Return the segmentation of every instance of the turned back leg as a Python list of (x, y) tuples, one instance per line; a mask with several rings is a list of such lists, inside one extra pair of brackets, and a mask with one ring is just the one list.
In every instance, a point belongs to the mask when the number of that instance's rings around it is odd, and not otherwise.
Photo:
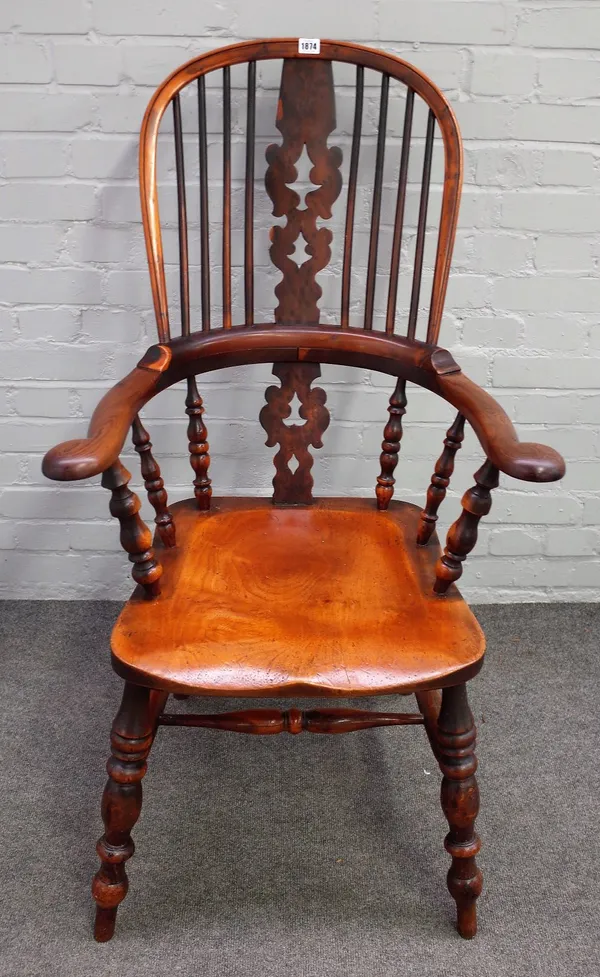
[(99, 942), (110, 940), (114, 932), (117, 908), (127, 894), (128, 884), (125, 863), (133, 854), (134, 846), (130, 833), (140, 814), (142, 801), (142, 779), (146, 771), (146, 759), (151, 746), (155, 727), (154, 709), (151, 705), (150, 690), (126, 683), (120, 708), (113, 724), (111, 735), (111, 756), (107, 765), (109, 778), (105, 787), (102, 802), (102, 816), (106, 831), (96, 846), (102, 864), (93, 881), (92, 892), (97, 905), (94, 935)]
[(461, 937), (472, 938), (477, 931), (476, 900), (482, 890), (482, 875), (476, 863), (476, 856), (480, 848), (480, 842), (474, 828), (474, 822), (479, 810), (479, 794), (475, 774), (477, 762), (474, 752), (476, 732), (472, 715), (468, 705), (466, 685), (443, 689), (437, 732), (438, 759), (443, 775), (441, 794), (441, 803), (450, 828), (445, 840), (445, 848), (453, 859), (447, 878), (448, 888), (457, 905), (457, 927)]

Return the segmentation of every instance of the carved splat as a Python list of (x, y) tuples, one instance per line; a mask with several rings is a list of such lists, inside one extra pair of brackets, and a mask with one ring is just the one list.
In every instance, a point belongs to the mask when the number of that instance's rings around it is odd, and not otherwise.
[(406, 388), (406, 380), (398, 379), (395, 389), (390, 399), (388, 410), (390, 416), (385, 428), (380, 461), (381, 467), (381, 472), (377, 479), (376, 493), (378, 510), (386, 510), (393, 495), (395, 480), (393, 473), (397, 465), (403, 432), (402, 419), (406, 411), (407, 400), (405, 392)]
[(195, 377), (189, 377), (187, 382), (186, 413), (190, 417), (187, 431), (189, 443), (190, 462), (195, 474), (194, 483), (194, 493), (200, 510), (209, 510), (212, 492), (211, 483), (208, 473), (210, 463), (209, 446), (207, 439), (207, 430), (203, 420), (204, 409), (203, 402), (198, 390)]
[[(265, 152), (269, 164), (265, 178), (266, 190), (273, 204), (273, 216), (286, 218), (286, 225), (272, 227), (270, 257), (274, 264), (283, 274), (283, 280), (274, 288), (279, 304), (274, 312), (276, 323), (300, 324), (318, 323), (320, 314), (317, 303), (323, 291), (316, 281), (316, 274), (330, 262), (332, 233), (327, 227), (317, 228), (317, 219), (331, 219), (331, 209), (341, 190), (341, 175), (342, 151), (337, 147), (327, 147), (327, 138), (336, 127), (332, 65), (328, 60), (284, 60), (276, 124), (283, 137), (282, 145), (271, 144)], [(296, 164), (305, 146), (312, 165), (309, 179), (318, 188), (307, 193), (304, 208), (299, 207), (300, 197), (289, 185), (297, 180)], [(290, 258), (300, 234), (304, 240), (309, 259), (300, 265)]]
[(176, 546), (175, 526), (168, 507), (168, 497), (161, 474), (160, 468), (152, 453), (152, 445), (149, 434), (144, 427), (138, 415), (135, 416), (132, 426), (132, 438), (136, 452), (140, 455), (141, 470), (148, 498), (156, 513), (155, 523), (163, 544), (168, 547)]
[[(313, 503), (312, 489), (313, 481), (311, 473), (313, 459), (308, 447), (322, 448), (322, 435), (329, 425), (330, 415), (325, 406), (326, 393), (319, 387), (311, 388), (311, 384), (320, 374), (320, 365), (309, 363), (278, 363), (273, 366), (273, 372), (281, 381), (281, 386), (271, 385), (266, 392), (267, 404), (262, 408), (259, 417), (262, 426), (268, 435), (266, 443), (270, 448), (279, 443), (280, 449), (274, 457), (276, 474), (273, 480), (274, 492), (273, 501), (278, 504), (304, 505)], [(286, 425), (285, 420), (291, 413), (291, 404), (295, 394), (300, 402), (299, 415), (306, 423)], [(293, 457), (297, 460), (297, 468), (292, 472), (289, 463)]]
[(451, 584), (459, 579), (463, 571), (462, 564), (477, 542), (479, 520), (490, 512), (491, 506), (491, 490), (499, 485), (499, 471), (488, 459), (474, 476), (476, 485), (465, 492), (461, 503), (463, 510), (460, 516), (449, 529), (445, 549), (436, 566), (436, 579), (433, 592), (440, 595), (445, 594)]
[(450, 480), (454, 470), (455, 457), (464, 439), (465, 418), (462, 414), (458, 413), (453, 423), (447, 432), (442, 453), (437, 461), (427, 493), (426, 504), (421, 514), (417, 538), (418, 545), (426, 545), (433, 534), (438, 517), (438, 510), (445, 497)]

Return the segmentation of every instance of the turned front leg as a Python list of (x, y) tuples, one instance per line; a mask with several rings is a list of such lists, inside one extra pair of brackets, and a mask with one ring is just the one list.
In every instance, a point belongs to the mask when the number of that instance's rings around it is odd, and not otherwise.
[(437, 741), (439, 750), (438, 761), (443, 774), (441, 802), (450, 830), (445, 839), (445, 848), (453, 859), (447, 878), (448, 888), (457, 905), (457, 928), (461, 936), (467, 939), (474, 938), (477, 929), (476, 902), (482, 888), (482, 874), (475, 861), (481, 845), (474, 826), (479, 809), (479, 795), (475, 772), (478, 764), (474, 752), (476, 731), (472, 715), (468, 704), (466, 686), (462, 685), (444, 689), (442, 695), (442, 704), (438, 721)]
[[(93, 881), (92, 893), (97, 905), (94, 935), (98, 942), (111, 940), (114, 932), (117, 910), (127, 893), (129, 885), (124, 863), (134, 854), (134, 845), (130, 833), (140, 814), (142, 802), (142, 780), (146, 771), (146, 759), (151, 746), (155, 727), (155, 720), (150, 702), (150, 690), (126, 683), (121, 706), (113, 724), (111, 735), (111, 756), (107, 765), (108, 779), (103, 795), (101, 812), (106, 831), (98, 842), (97, 849), (102, 864)], [(156, 704), (159, 709), (165, 704), (161, 701)]]

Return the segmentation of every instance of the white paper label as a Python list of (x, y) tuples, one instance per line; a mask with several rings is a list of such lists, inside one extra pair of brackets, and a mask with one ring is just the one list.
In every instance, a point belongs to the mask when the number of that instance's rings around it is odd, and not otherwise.
[(298, 43), (298, 52), (302, 54), (312, 54), (316, 55), (320, 53), (320, 38), (299, 38)]

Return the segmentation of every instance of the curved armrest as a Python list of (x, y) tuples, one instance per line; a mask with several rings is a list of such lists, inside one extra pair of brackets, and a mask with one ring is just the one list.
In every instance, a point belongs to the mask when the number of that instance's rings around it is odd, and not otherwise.
[(157, 385), (164, 365), (158, 357), (155, 363), (147, 356), (144, 366), (138, 366), (122, 380), (109, 390), (99, 403), (92, 416), (88, 430), (88, 438), (64, 442), (49, 450), (43, 459), (42, 470), (46, 477), (60, 481), (69, 481), (89, 478), (104, 472), (117, 460), (134, 418), (140, 409), (158, 392)]
[(462, 373), (455, 373), (437, 377), (439, 393), (467, 418), (479, 438), (487, 457), (497, 469), (517, 479), (536, 482), (550, 482), (562, 478), (565, 472), (565, 463), (561, 455), (553, 449), (541, 444), (520, 442), (512, 423), (504, 411), (491, 396)]

